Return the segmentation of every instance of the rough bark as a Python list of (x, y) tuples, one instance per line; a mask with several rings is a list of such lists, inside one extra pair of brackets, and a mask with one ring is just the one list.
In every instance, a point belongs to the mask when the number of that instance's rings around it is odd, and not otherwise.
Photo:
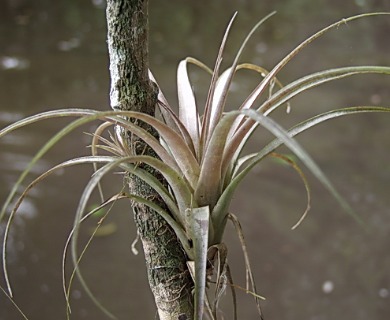
[[(155, 88), (150, 82), (148, 76), (148, 34), (147, 25), (148, 21), (147, 6), (147, 0), (107, 0), (108, 41), (110, 64), (111, 85), (110, 96), (111, 107), (115, 109), (138, 111), (154, 115), (157, 96)], [(155, 298), (159, 316), (161, 320), (168, 319), (193, 319), (192, 295), (191, 291), (193, 284), (186, 265), (187, 258), (174, 232), (165, 221), (155, 212), (142, 205), (133, 204), (134, 216), (139, 235), (143, 245), (149, 283)], [(158, 195), (150, 187), (134, 176), (128, 175), (128, 183), (131, 193), (156, 201), (159, 205), (164, 206)], [(147, 154), (155, 156), (151, 150), (141, 140), (127, 132), (122, 132), (134, 154)], [(159, 176), (149, 166), (144, 168)], [(152, 128), (146, 128), (151, 132)], [(146, 127), (142, 122), (140, 125)]]

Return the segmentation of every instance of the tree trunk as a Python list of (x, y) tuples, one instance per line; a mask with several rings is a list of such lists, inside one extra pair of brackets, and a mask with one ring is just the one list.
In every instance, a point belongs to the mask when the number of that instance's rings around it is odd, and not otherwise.
[[(111, 82), (110, 99), (111, 107), (115, 109), (138, 111), (154, 115), (157, 98), (156, 88), (149, 82), (148, 71), (148, 25), (147, 0), (107, 0), (108, 40)], [(152, 291), (154, 295), (160, 320), (193, 319), (193, 300), (191, 291), (193, 283), (186, 265), (187, 257), (175, 234), (162, 217), (145, 206), (133, 203), (134, 216), (138, 232), (143, 245), (149, 282)], [(160, 206), (164, 205), (156, 192), (136, 177), (129, 175), (128, 180), (130, 192), (148, 199), (154, 199)], [(152, 150), (146, 146), (143, 141), (127, 132), (122, 132), (123, 138), (125, 138), (134, 154), (142, 153), (155, 156)], [(143, 167), (147, 170), (162, 179), (151, 167)], [(148, 131), (155, 134), (149, 126)], [(145, 124), (139, 124), (145, 128)]]

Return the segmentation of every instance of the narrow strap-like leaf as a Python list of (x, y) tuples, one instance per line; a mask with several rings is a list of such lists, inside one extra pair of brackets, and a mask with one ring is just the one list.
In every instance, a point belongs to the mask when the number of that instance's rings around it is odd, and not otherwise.
[(323, 35), (327, 32), (332, 29), (337, 28), (341, 25), (345, 25), (349, 22), (362, 18), (373, 16), (384, 15), (390, 15), (390, 12), (378, 12), (376, 13), (369, 13), (357, 15), (350, 17), (342, 19), (320, 30), (305, 40), (301, 43), (287, 55), (269, 72), (264, 79), (255, 89), (248, 97), (244, 103), (242, 108), (247, 108), (246, 105), (252, 106), (255, 100), (260, 96), (261, 96), (265, 89), (271, 82), (274, 77), (283, 69), (285, 65), (289, 62), (304, 48), (312, 42)]
[(212, 136), (209, 144), (205, 153), (201, 168), (200, 175), (197, 187), (195, 191), (195, 198), (199, 205), (209, 205), (212, 210), (217, 201), (221, 191), (222, 185), (221, 169), (223, 158), (223, 152), (225, 147), (227, 135), (228, 135), (231, 125), (234, 120), (239, 114), (234, 112), (225, 115), (215, 129)]
[[(216, 229), (215, 238), (216, 240), (221, 239), (222, 235), (216, 231), (221, 229), (217, 226), (222, 224), (226, 216), (228, 208), (235, 190), (241, 182), (262, 159), (275, 150), (285, 142), (281, 139), (277, 138), (270, 143), (259, 152), (249, 157), (245, 160), (246, 164), (241, 163), (243, 170), (236, 173), (236, 174), (224, 190), (212, 212), (212, 219)], [(297, 125), (288, 131), (288, 136), (291, 138), (305, 131), (314, 126), (331, 119), (346, 115), (362, 113), (379, 112), (390, 113), (390, 107), (370, 106), (359, 106), (357, 107), (343, 108), (320, 114)], [(346, 205), (345, 201), (342, 201), (341, 205), (343, 206), (347, 213), (351, 214), (354, 219), (356, 219), (356, 215), (354, 215), (350, 209), (349, 205)], [(339, 196), (335, 197), (340, 200)], [(335, 194), (331, 191), (333, 195)]]
[(219, 71), (222, 60), (222, 58), (227, 39), (231, 28), (236, 16), (238, 15), (236, 11), (230, 20), (223, 37), (216, 60), (208, 93), (204, 110), (204, 114), (202, 122), (202, 128), (200, 145), (201, 151), (200, 159), (203, 159), (204, 150), (207, 146), (209, 138), (210, 122), (212, 112), (212, 106), (214, 98), (216, 84), (219, 76)]
[(221, 84), (215, 92), (213, 97), (212, 106), (210, 114), (210, 118), (209, 139), (223, 112), (228, 92), (239, 61), (239, 59), (247, 43), (256, 30), (267, 20), (277, 12), (271, 12), (257, 23), (252, 29), (246, 37), (237, 53), (232, 65), (228, 70), (229, 70), (225, 77), (222, 79)]
[(200, 131), (199, 128), (199, 115), (196, 103), (195, 98), (189, 78), (187, 67), (188, 60), (184, 58), (179, 64), (177, 72), (177, 85), (178, 91), (179, 113), (179, 119), (184, 125), (192, 139), (195, 149), (199, 148)]
[[(175, 160), (183, 174), (190, 183), (191, 187), (195, 188), (199, 174), (199, 166), (194, 155), (181, 136), (167, 125), (151, 116), (142, 113), (131, 111), (109, 111), (103, 112), (87, 109), (61, 109), (47, 112), (46, 112), (26, 118), (8, 126), (0, 131), (0, 137), (24, 126), (43, 120), (57, 118), (77, 116), (82, 118), (75, 121), (62, 130), (49, 141), (38, 153), (31, 163), (23, 173), (17, 182), (21, 183), (30, 170), (34, 163), (38, 160), (59, 140), (75, 129), (86, 123), (96, 120), (100, 120), (111, 121), (115, 123), (120, 123), (130, 130), (133, 129), (145, 137), (149, 137), (144, 130), (140, 130), (136, 128), (122, 117), (132, 117), (143, 121), (154, 127), (165, 141), (171, 145), (175, 145), (175, 148), (172, 149)], [(5, 211), (16, 191), (15, 187), (10, 194), (9, 198), (4, 206), (0, 215), (0, 220), (4, 215)], [(156, 146), (156, 153), (163, 152), (157, 143), (153, 142), (151, 147)], [(169, 162), (171, 166), (174, 164)]]
[(149, 77), (152, 82), (155, 83), (158, 88), (158, 101), (162, 103), (166, 108), (161, 108), (159, 104), (159, 109), (166, 124), (168, 125), (177, 132), (179, 133), (179, 130), (177, 126), (175, 121), (172, 120), (171, 115), (173, 111), (167, 100), (164, 95), (161, 88), (155, 78), (151, 71), (152, 70), (148, 70)]
[(288, 101), (300, 93), (318, 86), (325, 83), (336, 80), (355, 75), (368, 74), (370, 73), (375, 74), (379, 74), (390, 75), (390, 67), (384, 66), (353, 66), (349, 67), (344, 67), (331, 69), (322, 71), (307, 75), (292, 82), (279, 90), (265, 101), (257, 110), (261, 112), (266, 116), (282, 104)]
[[(188, 147), (181, 135), (180, 135), (168, 126), (162, 122), (155, 118), (149, 115), (143, 113), (127, 111), (120, 112), (125, 116), (130, 117), (141, 120), (147, 123), (153, 127), (159, 134), (162, 139), (170, 146), (175, 146), (169, 149), (172, 153), (175, 160), (183, 175), (186, 177), (192, 188), (195, 188), (198, 180), (199, 174), (199, 165), (194, 155)], [(123, 122), (121, 123), (126, 126)]]
[[(323, 113), (299, 123), (288, 131), (290, 136), (293, 137), (309, 129), (326, 121), (343, 116), (356, 114), (363, 113), (390, 113), (390, 107), (372, 106), (355, 106), (357, 107), (342, 108)], [(241, 158), (240, 165), (239, 163), (240, 169), (235, 171), (233, 178), (233, 180), (239, 179), (240, 180), (247, 174), (251, 171), (253, 167), (267, 155), (277, 149), (277, 148), (284, 143), (279, 139), (276, 139), (271, 142), (259, 152)]]
[[(287, 55), (272, 69), (247, 98), (243, 104), (239, 109), (247, 109), (251, 108), (258, 97), (262, 96), (265, 90), (276, 76), (284, 67), (287, 63), (291, 61), (300, 51), (312, 42), (323, 35), (330, 30), (338, 27), (351, 21), (366, 17), (382, 15), (389, 15), (389, 12), (378, 12), (376, 13), (370, 13), (362, 14), (343, 19), (340, 20), (322, 29), (301, 43)], [(241, 132), (236, 134), (236, 137), (232, 140), (232, 145), (237, 145), (241, 142), (243, 138), (249, 131), (254, 122), (249, 118), (240, 128)], [(231, 146), (230, 150), (228, 151), (229, 157), (233, 157), (234, 152), (235, 148)]]
[(195, 255), (194, 267), (195, 289), (195, 293), (194, 300), (195, 304), (194, 315), (194, 320), (202, 320), (205, 300), (206, 280), (207, 258), (209, 228), (209, 206), (196, 208), (188, 208), (186, 211), (187, 228), (194, 247)]
[(299, 219), (293, 226), (291, 229), (293, 230), (297, 228), (300, 225), (307, 215), (310, 209), (311, 197), (311, 193), (310, 186), (307, 180), (305, 175), (301, 169), (295, 161), (288, 157), (284, 155), (272, 152), (270, 156), (280, 159), (292, 167), (299, 175), (304, 185), (306, 191), (307, 199), (307, 205), (304, 212), (303, 213)]
[[(257, 110), (267, 115), (278, 107), (291, 99), (300, 93), (325, 83), (350, 76), (369, 73), (382, 74), (390, 74), (390, 67), (378, 66), (355, 66), (351, 67), (347, 67), (331, 69), (311, 74), (294, 81), (282, 88), (266, 100)], [(224, 174), (231, 162), (235, 162), (239, 154), (246, 143), (259, 123), (250, 118), (243, 122), (231, 138), (225, 151), (225, 155), (222, 172)]]
[[(73, 262), (77, 266), (79, 259), (77, 252), (78, 237), (80, 225), (87, 204), (89, 200), (92, 193), (104, 175), (122, 163), (130, 160), (135, 157), (129, 157), (127, 158), (121, 158), (107, 164), (98, 170), (91, 178), (85, 188), (80, 198), (79, 204), (75, 215), (74, 226), (74, 230), (72, 239), (71, 244), (71, 251)], [(76, 268), (76, 273), (80, 279), (82, 276), (78, 268)], [(177, 231), (181, 230), (176, 223)], [(174, 222), (173, 219), (170, 219), (171, 222)], [(187, 241), (186, 237), (184, 240)], [(143, 157), (146, 159), (146, 156)]]
[(241, 246), (244, 256), (247, 282), (246, 287), (247, 293), (249, 290), (249, 284), (251, 285), (254, 295), (253, 295), (255, 299), (257, 308), (261, 319), (263, 320), (263, 317), (260, 305), (259, 296), (257, 293), (256, 285), (251, 267), (245, 239), (243, 233), (241, 225), (238, 219), (234, 214), (230, 213), (229, 214), (229, 218), (232, 222), (236, 230), (236, 232), (239, 238)]
[[(194, 156), (196, 156), (195, 146), (194, 145), (192, 139), (184, 125), (181, 122), (179, 118), (174, 112), (173, 110), (172, 110), (161, 101), (160, 102), (159, 100), (158, 105), (160, 108), (160, 110), (165, 110), (167, 115), (168, 115), (175, 124), (175, 126), (179, 129), (177, 129), (180, 134), (188, 147), (190, 149)], [(164, 116), (164, 120), (165, 122), (165, 118)]]
[[(269, 71), (262, 67), (251, 63), (244, 63), (237, 65), (237, 71), (241, 70), (242, 69), (248, 70), (252, 70), (260, 74), (263, 78), (268, 74), (269, 74)], [(228, 139), (231, 140), (230, 139), (236, 131), (237, 129), (240, 125), (244, 116), (242, 115), (238, 117), (237, 118), (231, 128)], [(280, 81), (279, 79), (275, 77), (274, 80), (278, 88), (283, 88), (284, 86)], [(250, 107), (247, 105), (242, 105), (241, 108)], [(269, 96), (273, 95), (272, 94), (272, 90), (269, 90)], [(289, 108), (289, 105), (286, 106)], [(222, 78), (223, 74), (221, 77)]]
[[(37, 162), (60, 140), (76, 128), (82, 125), (87, 122), (84, 118), (78, 119), (65, 127), (61, 130), (55, 135), (47, 141), (44, 145), (36, 154), (31, 160), (15, 182), (12, 188), (2, 206), (0, 214), (0, 221), (2, 221), (8, 207), (14, 198), (18, 189), (23, 182), (26, 177)], [(43, 120), (60, 117), (61, 113), (58, 109), (57, 111), (52, 111), (46, 112), (23, 119), (12, 124), (6, 127), (0, 131), (0, 138), (4, 135), (30, 124), (32, 124), (38, 121)], [(67, 115), (72, 116), (81, 116), (85, 111), (80, 111), (80, 109), (73, 109), (71, 110), (65, 110), (68, 112)]]
[(20, 315), (23, 319), (28, 320), (27, 316), (26, 316), (20, 308), (13, 299), (1, 285), (0, 288), (0, 289), (3, 293), (16, 309)]

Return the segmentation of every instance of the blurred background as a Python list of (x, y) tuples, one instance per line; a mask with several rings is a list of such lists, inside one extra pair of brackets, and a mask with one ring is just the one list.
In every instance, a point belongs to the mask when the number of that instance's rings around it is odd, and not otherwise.
[[(333, 120), (297, 138), (320, 165), (339, 191), (365, 222), (367, 230), (357, 224), (308, 172), (313, 193), (311, 213), (297, 230), (290, 230), (306, 207), (305, 189), (296, 172), (272, 160), (266, 160), (245, 181), (239, 190), (231, 209), (240, 219), (246, 238), (259, 293), (268, 299), (262, 304), (266, 319), (287, 319), (328, 320), (332, 319), (387, 320), (390, 314), (390, 199), (390, 115), (368, 114)], [(0, 6), (0, 127), (37, 112), (69, 107), (109, 109), (109, 79), (106, 40), (105, 1), (101, 0), (34, 0), (1, 0)], [(234, 12), (239, 12), (228, 42), (223, 67), (228, 67), (241, 42), (254, 24), (274, 9), (278, 12), (254, 35), (240, 60), (259, 64), (269, 70), (300, 42), (324, 26), (350, 15), (374, 11), (390, 11), (388, 0), (288, 0), (258, 1), (232, 0), (164, 1), (150, 0), (150, 66), (171, 104), (176, 105), (176, 65), (187, 56), (194, 56), (212, 67), (226, 25)], [(8, 265), (16, 302), (30, 319), (65, 319), (65, 302), (62, 290), (61, 269), (62, 252), (73, 221), (79, 196), (92, 172), (91, 167), (76, 167), (56, 174), (32, 190), (15, 217), (7, 250)], [(108, 231), (94, 240), (82, 260), (81, 269), (91, 289), (107, 308), (120, 319), (155, 319), (155, 306), (148, 286), (142, 252), (137, 257), (131, 253), (131, 244), (136, 236), (129, 203), (123, 202), (115, 206), (106, 223)], [(342, 25), (313, 43), (285, 67), (278, 77), (283, 84), (305, 75), (328, 68), (353, 65), (390, 65), (390, 18), (383, 16), (368, 18)], [(287, 128), (316, 114), (340, 107), (390, 104), (390, 77), (370, 75), (349, 78), (311, 90), (294, 99), (290, 115), (283, 107), (272, 116)], [(68, 122), (61, 120), (41, 122), (0, 139), (0, 203), (4, 202), (18, 176), (41, 145)], [(90, 125), (69, 136), (40, 160), (27, 181), (61, 161), (89, 153), (90, 136), (84, 133), (95, 129)], [(76, 282), (71, 289), (72, 319), (105, 319)], [(226, 235), (233, 278), (238, 285), (245, 287), (245, 272), (241, 250), (233, 228), (228, 226)], [(229, 107), (237, 108), (259, 79), (255, 74), (241, 72), (229, 97)], [(239, 319), (258, 319), (253, 297), (238, 290)], [(0, 320), (22, 319), (19, 313), (0, 291)], [(199, 101), (203, 101), (209, 78), (194, 68), (192, 75)], [(258, 150), (272, 137), (260, 129), (253, 137), (247, 152)], [(112, 195), (122, 189), (121, 177), (114, 174), (105, 181), (106, 195)], [(80, 241), (85, 244), (98, 220), (90, 219), (81, 232)], [(230, 294), (222, 302), (224, 319), (232, 319)], [(0, 225), (3, 236), (5, 224)], [(5, 288), (4, 278), (0, 283)]]

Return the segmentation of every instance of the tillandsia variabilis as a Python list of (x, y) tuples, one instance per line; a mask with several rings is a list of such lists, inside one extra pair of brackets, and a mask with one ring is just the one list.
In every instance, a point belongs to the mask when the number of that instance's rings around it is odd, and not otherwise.
[[(189, 259), (188, 264), (194, 279), (195, 320), (201, 319), (206, 310), (211, 319), (215, 319), (219, 300), (228, 283), (234, 289), (226, 257), (227, 250), (222, 240), (226, 224), (229, 219), (234, 223), (244, 251), (248, 278), (246, 290), (252, 290), (261, 315), (259, 296), (256, 291), (243, 236), (237, 217), (228, 211), (236, 189), (251, 170), (265, 158), (271, 156), (280, 159), (294, 168), (299, 174), (306, 187), (308, 202), (307, 208), (294, 228), (304, 219), (310, 207), (310, 190), (304, 174), (294, 160), (275, 151), (279, 146), (285, 145), (337, 199), (347, 212), (354, 213), (315, 162), (293, 137), (324, 121), (346, 115), (369, 112), (389, 112), (390, 108), (378, 106), (357, 106), (333, 110), (316, 116), (286, 130), (270, 117), (273, 111), (285, 105), (290, 109), (289, 101), (302, 92), (328, 82), (359, 74), (390, 74), (390, 66), (348, 66), (312, 73), (283, 86), (276, 76), (306, 46), (330, 30), (361, 18), (383, 15), (390, 13), (369, 13), (343, 19), (324, 28), (302, 42), (269, 71), (258, 65), (238, 62), (246, 44), (260, 26), (275, 13), (271, 13), (257, 23), (244, 40), (231, 66), (224, 71), (220, 72), (225, 45), (236, 14), (227, 26), (213, 70), (194, 58), (183, 59), (179, 64), (177, 72), (177, 83), (179, 110), (177, 115), (159, 88), (158, 105), (162, 120), (136, 111), (120, 111), (116, 110), (103, 112), (90, 109), (63, 109), (41, 113), (24, 119), (10, 125), (0, 131), (0, 138), (14, 130), (39, 121), (59, 117), (78, 117), (48, 141), (36, 155), (21, 175), (4, 204), (0, 217), (4, 218), (7, 209), (13, 200), (19, 187), (35, 163), (53, 146), (61, 139), (80, 126), (96, 120), (103, 122), (93, 136), (92, 155), (75, 158), (64, 162), (45, 172), (30, 184), (16, 203), (8, 219), (3, 245), (3, 264), (8, 292), (12, 296), (6, 262), (6, 244), (12, 220), (18, 207), (29, 190), (56, 170), (79, 164), (95, 164), (96, 171), (83, 191), (75, 217), (74, 226), (70, 236), (72, 255), (77, 275), (82, 278), (77, 267), (82, 256), (77, 253), (77, 236), (80, 225), (92, 212), (85, 213), (89, 198), (105, 175), (117, 168), (137, 176), (148, 184), (156, 191), (167, 206), (167, 211), (151, 201), (122, 191), (106, 200), (98, 209), (122, 198), (129, 198), (150, 207), (161, 215), (173, 229)], [(232, 111), (225, 110), (230, 87), (236, 73), (241, 70), (250, 70), (260, 74), (263, 78), (238, 108)], [(190, 63), (212, 74), (204, 108), (198, 108), (187, 68)], [(140, 154), (135, 156), (120, 135), (114, 134), (107, 138), (103, 137), (104, 132), (113, 126), (120, 129), (114, 132), (129, 132), (139, 137), (154, 151), (157, 157)], [(243, 155), (243, 149), (259, 125), (272, 133), (275, 138), (254, 154)], [(213, 267), (217, 271), (216, 288), (213, 301), (209, 301), (206, 291), (208, 277)], [(167, 186), (141, 167), (139, 163), (146, 164), (162, 174), (166, 181)], [(134, 120), (145, 123), (153, 128), (159, 134), (158, 138), (139, 126)], [(64, 279), (64, 290), (68, 302), (69, 292)], [(98, 150), (106, 152), (106, 155), (98, 155)], [(150, 72), (151, 81), (158, 83)]]

